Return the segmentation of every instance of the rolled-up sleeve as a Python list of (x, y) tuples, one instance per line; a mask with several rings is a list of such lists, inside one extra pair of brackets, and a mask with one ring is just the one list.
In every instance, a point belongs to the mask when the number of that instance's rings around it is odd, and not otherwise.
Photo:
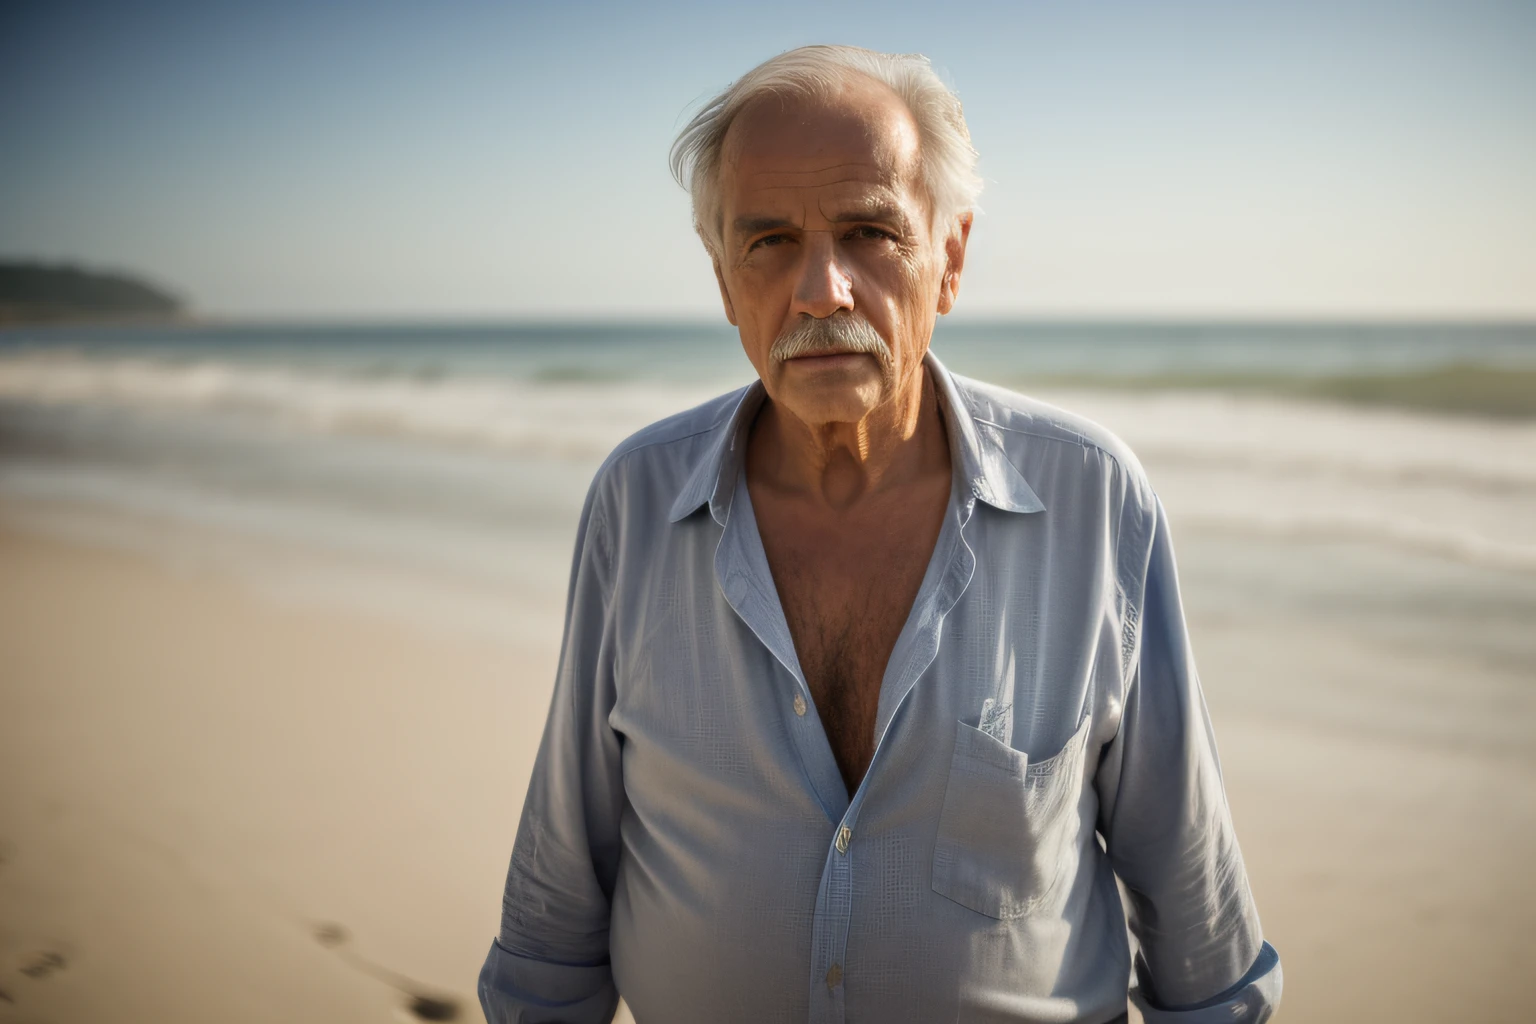
[(1112, 865), (1128, 892), (1129, 924), (1138, 941), (1136, 1002), (1148, 1024), (1203, 1024), (1216, 1021), (1260, 1022), (1269, 1018), (1280, 1001), (1282, 978), (1277, 951), (1264, 941), (1226, 800), (1214, 734), (1190, 650), (1166, 513), (1154, 495), (1144, 554), (1140, 606), (1132, 600), (1129, 613), (1139, 620), (1136, 651), (1128, 673), (1119, 732), (1103, 752), (1097, 779), (1100, 802), (1099, 829)]
[(480, 972), (478, 993), (489, 1024), (608, 1024), (619, 1001), (608, 960), (609, 914), (620, 849), (619, 826), (624, 804), (619, 740), (607, 721), (614, 697), (611, 617), (611, 560), (606, 521), (596, 482), (581, 515), (566, 614), (566, 625), (552, 701), (523, 808), (506, 881), (500, 930)]

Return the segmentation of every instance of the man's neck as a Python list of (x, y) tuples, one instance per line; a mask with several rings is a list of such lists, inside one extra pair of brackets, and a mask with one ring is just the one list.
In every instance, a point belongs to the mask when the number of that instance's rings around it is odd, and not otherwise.
[(859, 421), (809, 424), (768, 399), (753, 424), (748, 449), (748, 473), (754, 482), (834, 512), (847, 511), (866, 498), (932, 474), (950, 472), (948, 442), (933, 382), (925, 365), (907, 387)]

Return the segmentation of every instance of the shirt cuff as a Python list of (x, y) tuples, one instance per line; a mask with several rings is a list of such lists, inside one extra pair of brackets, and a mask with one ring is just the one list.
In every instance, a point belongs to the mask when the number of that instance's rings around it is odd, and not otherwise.
[(478, 993), (488, 1024), (610, 1024), (617, 1007), (618, 995), (612, 980), (610, 965), (606, 960), (598, 964), (566, 964), (517, 955), (494, 939), (479, 976)]
[(1131, 990), (1131, 998), (1147, 1024), (1261, 1024), (1270, 1018), (1280, 1003), (1283, 977), (1277, 951), (1267, 941), (1262, 943), (1261, 950), (1253, 966), (1237, 984), (1213, 999), (1184, 1009), (1156, 1007), (1150, 1003), (1139, 986)]

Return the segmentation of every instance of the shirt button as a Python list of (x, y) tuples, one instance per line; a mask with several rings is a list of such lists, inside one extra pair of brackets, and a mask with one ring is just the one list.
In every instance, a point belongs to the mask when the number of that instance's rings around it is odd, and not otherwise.
[(850, 828), (843, 826), (838, 832), (835, 843), (835, 847), (839, 854), (846, 854), (852, 835)]
[(793, 709), (797, 716), (805, 716), (807, 709), (806, 702), (801, 694), (796, 693), (793, 704)]
[(835, 989), (841, 982), (843, 973), (840, 964), (834, 962), (826, 973), (825, 980), (829, 990)]

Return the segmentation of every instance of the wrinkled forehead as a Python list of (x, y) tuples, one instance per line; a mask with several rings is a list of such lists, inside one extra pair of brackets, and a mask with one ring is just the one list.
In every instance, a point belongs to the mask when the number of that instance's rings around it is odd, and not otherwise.
[(749, 205), (836, 201), (844, 204), (864, 199), (920, 205), (918, 132), (913, 118), (898, 96), (883, 84), (862, 80), (847, 84), (835, 97), (823, 98), (768, 94), (755, 99), (735, 118), (725, 137), (722, 153), (722, 194), (727, 206), (736, 209)]

